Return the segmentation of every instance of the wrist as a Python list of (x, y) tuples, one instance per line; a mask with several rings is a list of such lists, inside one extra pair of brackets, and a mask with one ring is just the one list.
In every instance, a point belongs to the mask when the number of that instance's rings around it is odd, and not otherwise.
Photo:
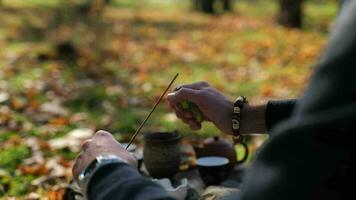
[(251, 113), (252, 111), (253, 113), (254, 108), (248, 103), (246, 103), (244, 107), (241, 110), (241, 120), (240, 122), (241, 126), (241, 130), (240, 130), (242, 134), (244, 134), (248, 133), (249, 126), (251, 122), (251, 117), (250, 119)]
[(218, 120), (214, 121), (213, 121), (218, 128), (224, 133), (229, 135), (233, 135), (232, 127), (232, 123), (231, 120), (233, 116), (233, 113), (234, 105), (233, 101), (225, 101), (225, 102), (221, 108), (221, 112), (220, 116), (219, 114), (215, 115), (218, 116)]
[(243, 108), (241, 110), (241, 118), (240, 125), (241, 123), (240, 133), (242, 134), (261, 133), (265, 133), (266, 131), (265, 119), (266, 105), (264, 104), (259, 105), (249, 104), (245, 104)]

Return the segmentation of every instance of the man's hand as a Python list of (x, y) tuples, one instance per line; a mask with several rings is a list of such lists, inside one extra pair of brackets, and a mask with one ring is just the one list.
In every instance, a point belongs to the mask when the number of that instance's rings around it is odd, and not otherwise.
[(97, 156), (104, 155), (115, 155), (121, 158), (133, 166), (137, 166), (137, 160), (127, 151), (125, 149), (121, 144), (117, 142), (109, 132), (104, 131), (100, 130), (95, 134), (93, 138), (85, 141), (82, 145), (82, 151), (79, 155), (75, 161), (72, 171), (74, 179), (77, 181), (79, 175), (85, 167), (89, 165)]
[(212, 122), (223, 132), (228, 134), (232, 134), (232, 123), (231, 121), (233, 109), (233, 102), (228, 99), (227, 97), (222, 94), (205, 82), (198, 82), (196, 83), (183, 85), (177, 90), (173, 92), (168, 94), (168, 101), (171, 107), (175, 109), (176, 115), (186, 123), (190, 125), (191, 128), (196, 130), (201, 128), (201, 123), (195, 120), (191, 112), (184, 111), (179, 105), (179, 103), (185, 100), (189, 101), (197, 105), (204, 116), (204, 119)]

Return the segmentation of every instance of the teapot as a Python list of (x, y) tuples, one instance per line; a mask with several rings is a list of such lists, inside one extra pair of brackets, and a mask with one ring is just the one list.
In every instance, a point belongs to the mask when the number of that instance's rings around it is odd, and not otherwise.
[(218, 136), (213, 136), (215, 137), (211, 137), (204, 140), (202, 145), (198, 146), (194, 145), (193, 147), (197, 158), (208, 156), (218, 156), (225, 157), (229, 159), (229, 165), (228, 167), (231, 171), (236, 164), (240, 164), (246, 161), (249, 152), (247, 146), (244, 142), (240, 144), (244, 147), (245, 152), (244, 156), (241, 160), (237, 160), (237, 153), (233, 144), (222, 138)]

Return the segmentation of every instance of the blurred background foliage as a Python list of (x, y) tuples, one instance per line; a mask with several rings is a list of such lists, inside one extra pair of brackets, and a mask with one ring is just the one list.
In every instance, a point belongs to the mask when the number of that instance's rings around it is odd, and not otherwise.
[[(262, 102), (272, 98), (298, 97), (304, 89), (315, 64), (325, 45), (327, 37), (340, 6), (338, 1), (316, 0), (290, 1), (244, 0), (234, 1), (178, 0), (0, 0), (0, 198), (13, 197), (32, 199), (62, 199), (66, 185), (71, 178), (70, 168), (80, 146), (80, 141), (88, 137), (97, 129), (108, 129), (121, 141), (126, 141), (138, 126), (175, 73), (181, 73), (176, 84), (206, 80), (232, 98), (241, 95), (247, 96), (251, 102)], [(177, 119), (166, 104), (162, 103), (147, 124), (143, 132), (177, 130), (188, 138), (203, 138), (221, 133), (211, 125), (205, 124), (202, 130), (193, 132)], [(254, 151), (266, 136), (251, 136), (249, 145)]]

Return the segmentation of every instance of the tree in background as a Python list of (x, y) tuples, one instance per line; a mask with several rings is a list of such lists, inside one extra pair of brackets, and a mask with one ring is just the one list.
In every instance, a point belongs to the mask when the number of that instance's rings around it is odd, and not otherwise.
[(81, 13), (88, 14), (94, 16), (99, 16), (102, 12), (104, 10), (105, 6), (109, 5), (111, 2), (111, 0), (85, 0), (83, 4), (79, 5), (79, 9)]
[(231, 11), (231, 1), (229, 0), (223, 0), (223, 10), (226, 11)]
[(303, 0), (279, 0), (280, 12), (278, 18), (278, 22), (282, 25), (286, 27), (295, 28), (301, 28), (302, 26), (303, 12), (302, 6)]
[(213, 14), (217, 13), (216, 4), (216, 3), (220, 3), (223, 12), (230, 11), (232, 10), (231, 5), (231, 0), (192, 0), (193, 4), (193, 8), (196, 10), (201, 11), (208, 14)]

